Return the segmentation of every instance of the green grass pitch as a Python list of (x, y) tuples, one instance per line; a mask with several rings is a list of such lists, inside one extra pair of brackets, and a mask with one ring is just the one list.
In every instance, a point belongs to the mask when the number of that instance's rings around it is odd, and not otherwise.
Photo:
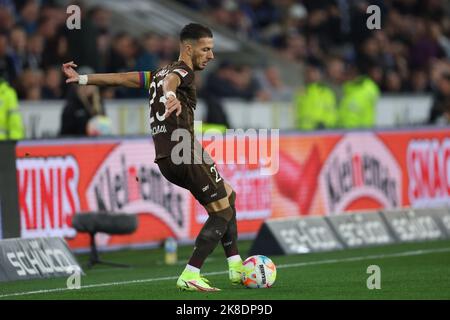
[[(91, 270), (85, 269), (86, 275), (81, 278), (81, 289), (66, 289), (66, 278), (21, 281), (0, 283), (0, 300), (19, 299), (83, 299), (87, 300), (102, 299), (117, 299), (186, 300), (193, 299), (250, 300), (284, 299), (288, 300), (317, 299), (450, 299), (450, 241), (412, 243), (320, 253), (285, 256), (270, 256), (277, 266), (277, 281), (271, 289), (249, 289), (232, 286), (227, 280), (226, 263), (222, 250), (219, 246), (205, 263), (202, 271), (221, 292), (210, 293), (190, 292), (180, 292), (175, 286), (177, 277), (184, 267), (193, 246), (184, 246), (179, 248), (179, 264), (171, 266), (164, 265), (164, 253), (162, 249), (134, 250), (126, 250), (104, 253), (100, 256), (105, 260), (130, 264), (133, 268), (125, 269), (97, 265)], [(366, 283), (369, 276), (366, 269), (370, 265), (378, 265), (381, 270), (381, 289), (368, 290)], [(239, 246), (244, 258), (251, 245), (251, 241), (242, 241)], [(87, 259), (87, 255), (78, 255), (77, 258), (84, 268)]]

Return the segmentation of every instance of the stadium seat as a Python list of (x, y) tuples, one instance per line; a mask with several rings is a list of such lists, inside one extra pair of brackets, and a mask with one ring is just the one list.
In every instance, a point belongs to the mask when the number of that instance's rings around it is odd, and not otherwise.
[(87, 267), (90, 268), (97, 264), (102, 264), (119, 267), (131, 267), (128, 265), (110, 262), (100, 260), (99, 257), (97, 247), (95, 241), (95, 236), (97, 232), (100, 232), (112, 235), (118, 235), (131, 234), (137, 229), (138, 223), (137, 217), (133, 214), (102, 212), (85, 212), (81, 213), (78, 213), (73, 217), (72, 224), (75, 229), (79, 232), (89, 233), (90, 237), (90, 246), (91, 248), (89, 261)]

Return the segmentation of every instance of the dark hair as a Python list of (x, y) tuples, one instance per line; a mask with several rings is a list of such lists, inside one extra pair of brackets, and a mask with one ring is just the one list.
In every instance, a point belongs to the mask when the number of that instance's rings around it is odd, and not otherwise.
[(184, 26), (180, 33), (180, 41), (189, 40), (187, 39), (194, 40), (198, 40), (198, 39), (206, 37), (211, 38), (213, 37), (212, 31), (207, 27), (200, 24), (195, 23), (191, 23), (185, 26)]

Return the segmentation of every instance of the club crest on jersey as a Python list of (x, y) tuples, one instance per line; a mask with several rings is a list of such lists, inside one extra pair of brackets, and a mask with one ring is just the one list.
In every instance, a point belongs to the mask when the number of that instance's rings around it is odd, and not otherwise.
[(175, 72), (179, 74), (180, 76), (185, 77), (188, 73), (189, 72), (183, 69), (174, 69), (173, 72)]

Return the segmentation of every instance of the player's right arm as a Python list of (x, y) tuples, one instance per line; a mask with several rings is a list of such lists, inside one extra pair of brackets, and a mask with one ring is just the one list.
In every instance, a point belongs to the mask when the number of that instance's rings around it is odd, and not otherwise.
[(64, 74), (67, 78), (65, 83), (77, 83), (87, 85), (110, 86), (120, 86), (132, 88), (144, 88), (148, 89), (150, 85), (150, 72), (136, 72), (114, 73), (94, 74), (84, 75), (80, 75), (72, 68), (76, 68), (77, 66), (73, 61), (62, 64), (62, 70)]
[(165, 103), (166, 111), (164, 116), (165, 118), (169, 117), (172, 112), (176, 111), (177, 117), (181, 112), (181, 105), (180, 101), (176, 98), (176, 91), (178, 87), (181, 83), (179, 76), (173, 73), (169, 73), (164, 79), (162, 87), (163, 87), (163, 92), (166, 99), (166, 105)]

